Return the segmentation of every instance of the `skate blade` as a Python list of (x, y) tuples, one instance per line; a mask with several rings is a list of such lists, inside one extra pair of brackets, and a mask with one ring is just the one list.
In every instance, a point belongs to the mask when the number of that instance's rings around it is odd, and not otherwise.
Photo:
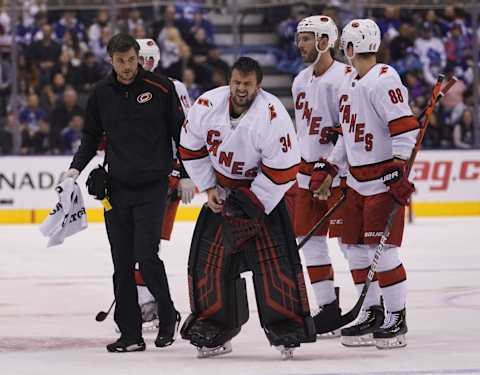
[(335, 331), (326, 332), (328, 333), (317, 334), (317, 339), (320, 340), (326, 340), (340, 337), (341, 335), (340, 330), (333, 330)]
[(379, 350), (392, 349), (401, 348), (407, 346), (407, 343), (405, 335), (398, 335), (398, 336), (391, 338), (376, 338), (375, 341), (375, 345)]
[(341, 339), (341, 344), (347, 347), (354, 347), (371, 346), (375, 346), (375, 341), (373, 338), (373, 334), (372, 333), (359, 336), (342, 336)]
[(232, 352), (232, 346), (230, 341), (229, 341), (224, 344), (214, 348), (201, 347), (197, 348), (197, 358), (208, 358), (227, 354), (231, 352)]
[(143, 323), (142, 328), (142, 333), (147, 333), (158, 332), (159, 327), (159, 323), (158, 320), (154, 320), (152, 321)]
[(293, 353), (295, 348), (291, 348), (283, 346), (275, 346), (275, 350), (276, 349), (280, 351), (281, 359), (284, 360), (292, 360), (293, 358)]

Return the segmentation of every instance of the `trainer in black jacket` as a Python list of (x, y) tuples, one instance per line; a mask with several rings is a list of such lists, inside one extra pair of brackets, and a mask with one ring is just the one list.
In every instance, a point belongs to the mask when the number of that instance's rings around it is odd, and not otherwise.
[(127, 34), (117, 34), (109, 42), (107, 50), (112, 58), (113, 73), (96, 85), (88, 99), (86, 119), (81, 144), (65, 176), (76, 178), (94, 156), (103, 134), (106, 135), (106, 159), (108, 166), (108, 195), (113, 208), (105, 213), (105, 221), (114, 267), (113, 281), (116, 304), (114, 318), (121, 332), (121, 338), (106, 347), (109, 352), (120, 352), (145, 350), (145, 344), (142, 338), (142, 322), (140, 309), (138, 305), (134, 269), (137, 262), (146, 285), (157, 301), (160, 326), (155, 345), (161, 347), (170, 345), (174, 340), (175, 326), (180, 318), (171, 299), (164, 264), (158, 256), (160, 238), (168, 185), (168, 176), (172, 168), (172, 138), (179, 144), (180, 128), (185, 118), (173, 84), (167, 79), (144, 70), (138, 63), (139, 45), (133, 37)]

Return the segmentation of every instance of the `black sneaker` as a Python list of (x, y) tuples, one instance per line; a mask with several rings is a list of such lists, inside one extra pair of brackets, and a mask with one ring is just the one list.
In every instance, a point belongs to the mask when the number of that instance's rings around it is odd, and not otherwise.
[(407, 345), (405, 334), (409, 331), (406, 322), (406, 310), (404, 309), (397, 312), (388, 312), (383, 325), (372, 334), (375, 341), (375, 344), (378, 349), (390, 349), (404, 347)]
[(146, 347), (145, 343), (143, 338), (135, 339), (129, 339), (121, 337), (116, 341), (107, 345), (106, 348), (108, 352), (117, 352), (121, 353), (126, 352), (132, 352), (145, 351)]
[(330, 325), (336, 322), (338, 322), (341, 316), (341, 310), (339, 306), (339, 300), (335, 299), (334, 301), (330, 303), (325, 305), (319, 306), (319, 312), (314, 315), (313, 318), (318, 337), (319, 338), (332, 338), (340, 336), (340, 330), (336, 330), (325, 333), (325, 332), (321, 330), (326, 324)]
[(174, 310), (174, 317), (170, 324), (165, 325), (160, 322), (158, 335), (155, 341), (155, 347), (166, 347), (171, 345), (175, 340), (179, 327), (181, 321), (181, 317), (180, 313), (176, 310)]
[(341, 330), (342, 344), (349, 347), (364, 346), (372, 346), (376, 344), (373, 338), (373, 332), (377, 331), (383, 323), (384, 317), (384, 312), (382, 306), (378, 305), (374, 305), (364, 310), (362, 309), (360, 316), (355, 324)]

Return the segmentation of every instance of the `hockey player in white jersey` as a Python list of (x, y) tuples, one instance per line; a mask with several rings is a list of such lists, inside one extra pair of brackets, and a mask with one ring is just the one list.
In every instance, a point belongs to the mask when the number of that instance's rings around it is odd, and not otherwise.
[[(169, 178), (169, 191), (162, 228), (162, 240), (170, 240), (176, 213), (181, 199), (184, 204), (190, 203), (193, 198), (195, 191), (195, 187), (192, 180), (187, 177), (180, 178), (179, 163), (176, 159), (174, 162), (174, 168)], [(157, 313), (157, 305), (154, 297), (147, 288), (139, 271), (135, 270), (135, 278), (137, 285), (138, 299), (142, 314), (143, 323), (143, 329), (156, 329), (158, 325)], [(140, 62), (146, 70), (154, 71), (158, 64), (160, 59), (160, 51), (155, 42), (151, 39), (136, 39), (140, 46), (139, 57)], [(185, 85), (181, 82), (171, 78), (186, 117), (191, 106), (190, 99)], [(176, 153), (175, 147), (173, 147), (174, 153)]]
[[(408, 104), (408, 93), (395, 70), (391, 66), (376, 63), (376, 54), (380, 45), (380, 30), (373, 20), (366, 19), (350, 21), (342, 31), (341, 46), (347, 58), (355, 69), (342, 83), (339, 92), (341, 136), (328, 160), (329, 164), (324, 176), (329, 176), (318, 189), (320, 195), (328, 186), (328, 179), (334, 176), (338, 168), (348, 164), (350, 173), (347, 178), (348, 191), (342, 240), (347, 246), (348, 261), (359, 290), (366, 279), (367, 271), (381, 237), (394, 200), (403, 206), (407, 204), (414, 189), (405, 174), (407, 162), (415, 145), (419, 126)], [(386, 312), (378, 305), (379, 301), (367, 300), (356, 324), (341, 331), (343, 344), (347, 346), (369, 345), (374, 344), (381, 349), (406, 346), (405, 335), (407, 331), (405, 308), (406, 304), (406, 272), (399, 255), (399, 247), (402, 241), (404, 221), (404, 206), (395, 217), (385, 250), (378, 263), (377, 275)]]
[[(332, 184), (332, 196), (314, 197), (309, 187), (315, 163), (324, 162), (334, 148), (335, 128), (338, 124), (338, 89), (343, 79), (352, 69), (348, 66), (333, 59), (332, 53), (338, 38), (338, 28), (329, 16), (318, 15), (305, 18), (299, 22), (297, 29), (297, 44), (304, 63), (311, 64), (299, 73), (293, 82), (292, 93), (294, 102), (296, 127), (302, 158), (299, 173), (297, 177), (299, 189), (295, 191), (295, 203), (294, 226), (298, 241), (301, 241), (315, 224), (341, 196), (340, 176), (335, 177)], [(303, 247), (306, 266), (319, 309), (313, 320), (317, 326), (326, 321), (334, 321), (340, 317), (341, 311), (334, 287), (334, 275), (326, 239), (327, 231), (331, 237), (340, 237), (343, 218), (342, 207), (330, 218), (330, 223), (323, 224)], [(334, 337), (339, 336), (339, 330), (321, 336)], [(339, 238), (339, 245), (342, 250), (344, 246)], [(315, 175), (313, 175), (313, 186), (315, 186)], [(343, 185), (346, 178), (342, 178)]]
[(283, 196), (294, 183), (300, 162), (300, 154), (294, 128), (288, 113), (277, 98), (261, 89), (262, 71), (257, 62), (249, 57), (240, 57), (233, 66), (229, 85), (212, 90), (200, 96), (192, 107), (181, 133), (180, 155), (187, 171), (200, 190), (208, 193), (208, 204), (203, 207), (196, 225), (191, 247), (188, 266), (190, 301), (192, 313), (182, 327), (182, 336), (198, 348), (200, 357), (216, 355), (231, 351), (230, 340), (240, 332), (241, 327), (248, 319), (249, 311), (246, 296), (245, 279), (239, 276), (244, 271), (252, 270), (260, 322), (271, 345), (280, 349), (284, 358), (290, 357), (294, 348), (305, 342), (316, 341), (315, 328), (310, 313), (301, 264)]

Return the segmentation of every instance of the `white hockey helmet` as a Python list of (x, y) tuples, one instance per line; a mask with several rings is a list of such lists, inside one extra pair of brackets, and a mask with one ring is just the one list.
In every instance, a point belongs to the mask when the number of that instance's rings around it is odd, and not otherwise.
[(336, 42), (338, 38), (338, 30), (336, 25), (334, 21), (330, 17), (322, 15), (317, 15), (315, 16), (310, 16), (305, 18), (300, 21), (297, 27), (297, 34), (304, 32), (309, 32), (314, 33), (316, 39), (323, 35), (327, 35), (329, 40), (328, 44), (328, 48), (334, 48)]
[(381, 41), (381, 33), (377, 24), (372, 19), (356, 19), (351, 21), (343, 28), (340, 40), (340, 47), (348, 58), (347, 53), (347, 48), (351, 42), (353, 48), (353, 56), (359, 53), (376, 53), (379, 49)]
[(153, 39), (137, 39), (138, 44), (139, 42), (140, 48), (139, 53), (139, 57), (143, 59), (142, 66), (147, 70), (153, 71), (157, 66), (160, 60), (160, 50), (159, 48)]

